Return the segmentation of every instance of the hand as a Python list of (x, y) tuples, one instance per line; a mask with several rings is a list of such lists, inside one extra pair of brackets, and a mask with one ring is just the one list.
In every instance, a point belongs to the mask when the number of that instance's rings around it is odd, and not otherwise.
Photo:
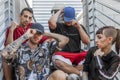
[(104, 54), (105, 53), (100, 50), (102, 49), (99, 49), (95, 51), (94, 56), (98, 56), (97, 55), (103, 56)]
[(36, 29), (28, 29), (26, 33), (24, 34), (27, 34), (28, 37), (31, 37), (37, 32)]
[(64, 6), (60, 9), (61, 13), (64, 13), (64, 9), (65, 7)]
[(13, 31), (17, 28), (18, 24), (19, 23), (13, 22), (11, 24), (10, 30)]
[(63, 7), (59, 10), (60, 12), (60, 13), (59, 17), (63, 18), (64, 12), (64, 7)]
[(77, 20), (72, 20), (72, 25), (76, 27), (77, 29), (79, 26), (79, 24)]
[(83, 70), (83, 65), (78, 65), (74, 67), (80, 71)]

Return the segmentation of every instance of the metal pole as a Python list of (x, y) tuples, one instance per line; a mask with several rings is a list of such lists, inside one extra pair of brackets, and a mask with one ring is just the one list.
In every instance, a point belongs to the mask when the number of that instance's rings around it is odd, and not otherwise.
[(94, 46), (95, 44), (95, 25), (96, 27), (95, 22), (95, 0), (93, 0), (93, 6), (92, 4), (93, 12), (93, 25), (94, 33), (93, 31), (94, 37)]
[(10, 5), (10, 0), (8, 0), (8, 24), (9, 26), (11, 21), (10, 19), (11, 15), (10, 17), (10, 8), (11, 10)]

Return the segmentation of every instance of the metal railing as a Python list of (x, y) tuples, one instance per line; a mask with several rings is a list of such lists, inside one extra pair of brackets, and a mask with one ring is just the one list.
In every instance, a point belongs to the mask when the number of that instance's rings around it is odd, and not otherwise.
[[(100, 9), (95, 8), (95, 11), (99, 12), (99, 13), (107, 18), (116, 24), (120, 26), (120, 23), (106, 14), (103, 14), (105, 13), (99, 10)], [(102, 3), (98, 1), (96, 1), (96, 3), (105, 7), (111, 10), (112, 11), (113, 11), (118, 14), (120, 15), (120, 10), (118, 10), (106, 4)], [(103, 23), (105, 23), (104, 21)], [(96, 17), (96, 16), (95, 15), (95, 17)], [(97, 17), (97, 19), (98, 19), (98, 18)]]
[(10, 1), (12, 0), (3, 0), (0, 2), (0, 6), (2, 9), (0, 12), (0, 17), (2, 17), (2, 18), (0, 22), (0, 28), (1, 26), (0, 35), (0, 50), (4, 48), (5, 34), (5, 30), (6, 32), (7, 27), (12, 19), (11, 20), (11, 16), (10, 16), (12, 11), (11, 11), (10, 7), (11, 9), (11, 5)]

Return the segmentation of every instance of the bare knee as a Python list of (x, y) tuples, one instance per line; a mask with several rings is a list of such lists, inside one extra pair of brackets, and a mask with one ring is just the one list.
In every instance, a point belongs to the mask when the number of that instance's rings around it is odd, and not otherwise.
[(49, 80), (66, 80), (66, 73), (64, 73), (64, 72), (60, 70), (57, 70), (51, 74), (48, 79)]
[(56, 70), (54, 73), (56, 76), (61, 77), (65, 76), (65, 72), (64, 72), (61, 70)]

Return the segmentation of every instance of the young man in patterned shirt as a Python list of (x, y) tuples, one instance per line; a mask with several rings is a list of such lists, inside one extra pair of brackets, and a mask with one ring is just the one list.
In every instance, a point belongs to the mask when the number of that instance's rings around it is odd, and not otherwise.
[[(45, 62), (46, 57), (49, 53), (48, 54), (49, 50), (50, 49), (46, 49), (49, 47), (45, 47), (47, 43), (39, 44), (39, 42), (42, 38), (43, 35), (51, 37), (55, 39), (59, 42), (58, 45), (59, 48), (63, 48), (64, 46), (65, 45), (66, 45), (69, 40), (67, 37), (57, 34), (51, 33), (44, 33), (44, 29), (43, 26), (38, 23), (36, 23), (31, 26), (32, 29), (28, 29), (28, 31), (22, 36), (16, 40), (5, 47), (6, 48), (2, 50), (1, 53), (7, 63), (15, 63), (16, 69), (15, 69), (17, 80), (44, 80), (48, 77), (45, 77), (46, 75), (48, 76), (49, 74), (50, 73), (46, 73), (45, 70), (47, 68)], [(21, 43), (23, 42), (27, 39), (29, 38), (28, 42), (27, 42), (24, 44)]]

